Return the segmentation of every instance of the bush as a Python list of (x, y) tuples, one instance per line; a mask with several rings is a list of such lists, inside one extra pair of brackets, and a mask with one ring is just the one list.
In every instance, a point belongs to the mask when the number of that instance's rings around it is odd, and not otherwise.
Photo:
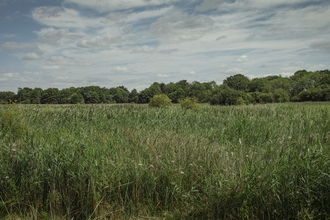
[(245, 103), (244, 99), (241, 97), (240, 96), (237, 100), (236, 106), (237, 105), (244, 105)]
[(190, 98), (192, 97), (188, 97), (182, 100), (179, 100), (179, 103), (181, 107), (182, 108), (186, 110), (191, 109), (197, 108), (198, 106), (198, 99), (196, 97)]
[(148, 105), (151, 107), (170, 107), (172, 105), (171, 101), (168, 96), (164, 94), (159, 94), (161, 95), (154, 95), (151, 99)]

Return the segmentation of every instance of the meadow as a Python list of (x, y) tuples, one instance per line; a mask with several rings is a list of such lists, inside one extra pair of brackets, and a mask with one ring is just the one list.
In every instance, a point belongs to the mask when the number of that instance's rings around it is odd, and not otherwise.
[(0, 105), (0, 219), (330, 219), (330, 103), (322, 103), (296, 103), (235, 106), (217, 106), (201, 105), (198, 109), (185, 111), (177, 105), (167, 108), (151, 108), (146, 105), (78, 105)]

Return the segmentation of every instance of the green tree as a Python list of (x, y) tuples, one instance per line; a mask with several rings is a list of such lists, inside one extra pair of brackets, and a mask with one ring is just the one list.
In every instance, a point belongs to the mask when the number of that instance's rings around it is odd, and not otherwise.
[(261, 92), (266, 93), (270, 92), (271, 88), (269, 81), (263, 78), (256, 78), (252, 80), (249, 85), (249, 91), (252, 92), (260, 91)]
[(49, 88), (45, 90), (44, 90), (41, 97), (41, 104), (58, 104), (59, 96), (59, 90), (56, 88)]
[(213, 92), (210, 102), (211, 105), (236, 105), (238, 98), (243, 96), (245, 93), (241, 91), (240, 91), (230, 88), (227, 84), (223, 84), (223, 85), (218, 86)]
[(250, 80), (249, 78), (241, 74), (236, 74), (236, 75), (228, 77), (224, 80), (223, 79), (223, 84), (226, 84), (231, 88), (239, 91), (248, 92), (249, 88)]
[(161, 90), (159, 85), (151, 85), (150, 87), (143, 90), (139, 93), (139, 103), (149, 103), (151, 98), (155, 95), (157, 95), (161, 94)]
[(114, 101), (115, 99), (116, 103), (128, 103), (129, 92), (128, 92), (120, 87), (117, 87), (116, 90), (116, 92), (114, 96)]
[(186, 94), (184, 90), (180, 87), (176, 90), (176, 91), (169, 94), (169, 98), (175, 103), (179, 103), (177, 102), (181, 99), (184, 99), (186, 96)]
[(138, 103), (139, 101), (138, 93), (136, 89), (133, 89), (129, 95), (129, 103)]
[(40, 104), (41, 102), (41, 98), (43, 91), (41, 88), (35, 88), (31, 93), (30, 100), (31, 98), (31, 103), (34, 104)]
[(30, 102), (30, 100), (31, 94), (33, 90), (32, 88), (24, 87), (23, 89), (19, 87), (18, 89), (17, 98), (18, 102), (20, 102), (20, 103), (25, 101), (28, 105)]

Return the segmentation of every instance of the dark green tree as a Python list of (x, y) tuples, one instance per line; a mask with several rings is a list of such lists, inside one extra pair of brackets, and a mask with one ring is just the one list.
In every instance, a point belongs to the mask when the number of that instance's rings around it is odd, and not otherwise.
[(231, 88), (239, 91), (248, 92), (249, 88), (250, 80), (249, 78), (241, 74), (236, 74), (236, 75), (228, 77), (224, 80), (223, 79), (223, 84), (226, 84)]
[(31, 92), (30, 101), (31, 99), (31, 104), (41, 104), (41, 98), (43, 91), (41, 88), (36, 88)]
[(252, 80), (249, 85), (249, 91), (252, 92), (260, 91), (261, 92), (266, 93), (270, 92), (271, 88), (269, 81), (263, 78), (256, 78)]
[(59, 102), (59, 90), (56, 88), (49, 88), (45, 90), (44, 90), (41, 97), (41, 104), (58, 104)]
[(137, 95), (139, 95), (136, 89), (133, 89), (129, 95), (129, 103), (138, 103), (139, 101), (139, 96)]

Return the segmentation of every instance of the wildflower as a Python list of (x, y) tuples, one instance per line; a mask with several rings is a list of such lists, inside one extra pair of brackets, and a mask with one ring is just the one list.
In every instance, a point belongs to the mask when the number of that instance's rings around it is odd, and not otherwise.
[(49, 172), (52, 170), (50, 169), (46, 170)]
[(260, 179), (261, 177), (259, 174), (258, 178)]
[(161, 158), (163, 156), (160, 155), (157, 157)]
[(138, 164), (138, 166), (142, 166), (142, 164)]
[(9, 176), (6, 176), (5, 179), (9, 179)]
[(248, 157), (248, 155), (245, 156)]
[(179, 172), (181, 173), (179, 174), (184, 175), (184, 172), (182, 171)]
[(173, 160), (171, 162), (173, 165), (175, 161)]
[(298, 191), (295, 193), (299, 194), (299, 191)]
[(12, 152), (16, 152), (16, 149), (11, 149)]
[(152, 168), (155, 166), (151, 165), (148, 167)]
[(255, 152), (255, 156), (256, 155), (259, 153)]
[(234, 173), (231, 175), (236, 176), (236, 174)]
[(189, 166), (193, 166), (193, 164), (191, 162)]
[(225, 172), (229, 171), (227, 169), (223, 169), (224, 173)]

